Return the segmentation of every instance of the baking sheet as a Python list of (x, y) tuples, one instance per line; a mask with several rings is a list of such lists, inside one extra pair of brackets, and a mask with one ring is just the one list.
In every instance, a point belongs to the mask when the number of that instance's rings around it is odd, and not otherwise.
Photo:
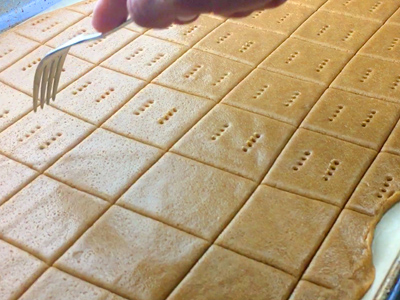
[[(377, 294), (382, 287), (389, 271), (398, 257), (400, 250), (400, 204), (398, 204), (388, 211), (377, 226), (372, 247), (373, 255), (373, 260), (376, 270), (376, 278), (371, 288), (362, 300), (372, 300), (376, 299)], [(4, 1), (0, 0), (0, 31), (7, 29), (35, 15), (47, 12), (77, 3), (83, 0), (16, 0)], [(392, 293), (388, 300), (396, 300), (400, 299), (398, 294), (400, 287), (400, 280), (398, 280), (395, 291), (398, 293)]]

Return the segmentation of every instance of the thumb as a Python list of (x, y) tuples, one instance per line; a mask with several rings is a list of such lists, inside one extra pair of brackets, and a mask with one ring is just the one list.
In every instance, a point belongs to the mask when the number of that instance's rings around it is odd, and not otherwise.
[(180, 21), (184, 23), (193, 20), (197, 17), (197, 13), (194, 9), (190, 10), (183, 8), (179, 5), (177, 5), (177, 0), (128, 0), (128, 10), (134, 22), (140, 26), (150, 28), (164, 28), (177, 21)]
[(127, 19), (128, 13), (127, 4), (127, 0), (99, 0), (96, 5), (94, 10), (92, 24), (95, 29), (100, 32), (105, 32), (109, 31), (123, 23)]

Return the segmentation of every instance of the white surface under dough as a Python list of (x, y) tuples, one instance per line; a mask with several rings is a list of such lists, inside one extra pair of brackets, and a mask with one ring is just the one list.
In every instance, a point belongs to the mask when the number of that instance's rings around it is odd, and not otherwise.
[(400, 202), (387, 212), (379, 223), (376, 228), (375, 235), (372, 247), (373, 255), (373, 260), (376, 270), (376, 278), (371, 288), (362, 300), (373, 300), (382, 283), (385, 279), (386, 275), (396, 258), (400, 250)]
[[(400, 204), (398, 204), (388, 211), (377, 226), (373, 243), (373, 260), (376, 270), (376, 278), (371, 288), (362, 300), (373, 300), (385, 277), (397, 256), (400, 251)], [(83, 0), (64, 0), (48, 9), (46, 12), (74, 4)]]

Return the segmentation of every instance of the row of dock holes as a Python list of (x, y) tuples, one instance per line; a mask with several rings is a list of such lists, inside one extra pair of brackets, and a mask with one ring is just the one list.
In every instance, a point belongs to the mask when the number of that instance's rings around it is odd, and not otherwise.
[(379, 198), (383, 198), (383, 194), (388, 192), (388, 188), (389, 188), (391, 183), (389, 182), (393, 181), (393, 177), (391, 176), (386, 176), (385, 180), (383, 184), (383, 186), (384, 187), (380, 188), (380, 192), (377, 193), (377, 197)]

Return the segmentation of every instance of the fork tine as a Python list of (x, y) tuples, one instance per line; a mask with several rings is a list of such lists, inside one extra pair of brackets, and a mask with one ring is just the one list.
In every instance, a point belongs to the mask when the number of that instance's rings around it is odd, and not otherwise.
[(58, 62), (56, 58), (55, 60), (52, 61), (49, 74), (47, 89), (46, 98), (46, 102), (47, 106), (49, 104), (52, 93), (52, 89), (54, 82), (54, 78), (56, 71), (56, 66)]
[(39, 90), (43, 73), (43, 68), (44, 64), (43, 59), (39, 64), (36, 70), (34, 79), (33, 92), (33, 107), (35, 113), (37, 111), (38, 103)]
[(48, 84), (49, 70), (49, 65), (47, 64), (44, 68), (43, 74), (41, 82), (41, 86), (40, 101), (40, 107), (43, 109), (45, 101), (45, 98), (46, 88)]
[(66, 51), (66, 52), (62, 54), (57, 66), (56, 74), (55, 76), (53, 88), (53, 92), (52, 97), (53, 101), (55, 100), (58, 88), (60, 78), (62, 70), (68, 51)]

